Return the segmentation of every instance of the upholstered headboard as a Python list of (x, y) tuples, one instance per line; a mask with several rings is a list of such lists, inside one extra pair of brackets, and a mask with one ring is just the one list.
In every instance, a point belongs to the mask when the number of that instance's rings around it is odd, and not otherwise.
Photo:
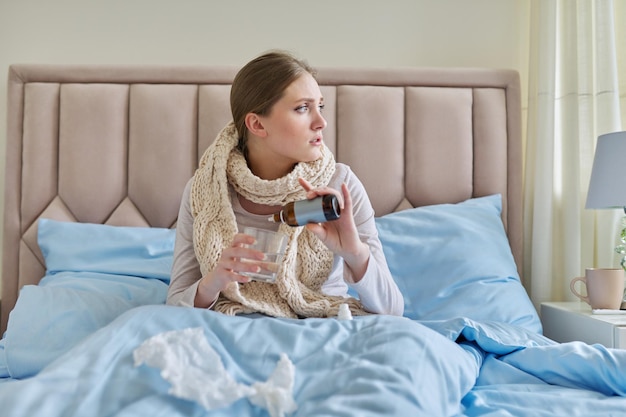
[[(38, 282), (46, 270), (36, 240), (36, 225), (39, 218), (120, 225), (175, 227), (183, 186), (192, 175), (200, 156), (229, 118), (229, 85), (238, 68), (226, 67), (162, 67), (12, 65), (8, 82), (8, 116), (1, 321), (3, 331), (21, 286)], [(378, 215), (410, 207), (463, 200), (500, 192), (504, 199), (503, 219), (520, 273), (522, 264), (521, 143), (520, 81), (515, 71), (486, 69), (427, 69), (417, 68), (385, 69), (321, 68), (318, 77), (325, 99), (328, 126), (324, 137), (339, 161), (349, 164), (363, 182)]]

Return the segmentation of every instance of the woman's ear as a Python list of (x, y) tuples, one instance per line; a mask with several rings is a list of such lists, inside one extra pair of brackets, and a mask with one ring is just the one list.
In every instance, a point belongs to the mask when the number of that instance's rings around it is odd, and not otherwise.
[(267, 136), (267, 132), (264, 127), (262, 121), (258, 115), (254, 113), (248, 113), (245, 118), (245, 122), (246, 126), (250, 133), (254, 135), (259, 137), (263, 137)]

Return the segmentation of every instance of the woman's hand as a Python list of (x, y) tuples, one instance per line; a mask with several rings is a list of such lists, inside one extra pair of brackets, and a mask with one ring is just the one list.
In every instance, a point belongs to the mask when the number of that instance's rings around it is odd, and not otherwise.
[(300, 177), (299, 182), (307, 192), (307, 198), (311, 199), (321, 195), (333, 194), (337, 196), (341, 211), (340, 219), (324, 223), (311, 223), (304, 226), (317, 236), (332, 252), (337, 254), (342, 257), (347, 265), (352, 271), (352, 275), (357, 282), (361, 279), (367, 268), (370, 254), (368, 246), (360, 240), (357, 228), (354, 222), (352, 200), (347, 186), (344, 182), (341, 187), (341, 194), (336, 190), (329, 187), (324, 187), (314, 188), (309, 182)]
[(220, 292), (224, 290), (231, 282), (235, 282), (244, 283), (249, 282), (250, 278), (240, 274), (243, 272), (259, 272), (260, 268), (257, 264), (240, 260), (243, 258), (260, 261), (264, 259), (264, 253), (244, 246), (255, 242), (253, 237), (246, 234), (239, 234), (235, 235), (231, 246), (223, 250), (219, 259), (214, 269), (200, 280), (194, 302), (195, 307), (206, 308), (210, 307), (218, 297)]

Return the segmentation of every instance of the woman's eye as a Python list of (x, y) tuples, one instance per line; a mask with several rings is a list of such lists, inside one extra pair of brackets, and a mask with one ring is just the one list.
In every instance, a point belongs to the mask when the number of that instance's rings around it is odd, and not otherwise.
[[(308, 111), (309, 111), (310, 107), (309, 104), (303, 104), (303, 105), (296, 107), (295, 111), (300, 113), (304, 113)], [(318, 104), (318, 109), (320, 112), (324, 109), (325, 105), (324, 104), (320, 104), (319, 106)]]

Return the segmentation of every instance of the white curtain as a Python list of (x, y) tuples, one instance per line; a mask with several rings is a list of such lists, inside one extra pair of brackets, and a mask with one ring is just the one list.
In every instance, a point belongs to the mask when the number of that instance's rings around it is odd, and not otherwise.
[(531, 0), (531, 20), (528, 110), (524, 179), (525, 245), (524, 284), (537, 308), (542, 301), (575, 300), (568, 287), (572, 278), (583, 275), (585, 267), (619, 267), (619, 257), (613, 249), (618, 243), (621, 219), (624, 214), (621, 210), (589, 210), (584, 208), (597, 135), (624, 130), (626, 124), (626, 0)]

